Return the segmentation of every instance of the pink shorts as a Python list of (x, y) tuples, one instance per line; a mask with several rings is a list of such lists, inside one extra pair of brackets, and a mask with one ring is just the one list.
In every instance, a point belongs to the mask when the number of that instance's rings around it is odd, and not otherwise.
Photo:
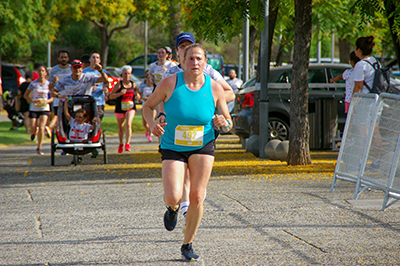
[(345, 102), (345, 113), (348, 113), (348, 111), (350, 104), (349, 102)]
[(116, 118), (118, 119), (125, 118), (125, 114), (131, 112), (136, 112), (134, 111), (136, 110), (133, 109), (129, 110), (124, 113), (115, 113)]

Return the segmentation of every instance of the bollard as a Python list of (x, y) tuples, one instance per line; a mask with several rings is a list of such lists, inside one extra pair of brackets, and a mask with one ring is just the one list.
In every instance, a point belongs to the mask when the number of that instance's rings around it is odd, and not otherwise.
[(265, 146), (264, 151), (267, 158), (272, 160), (276, 160), (278, 159), (276, 155), (276, 148), (281, 142), (281, 140), (277, 139), (271, 139)]
[(251, 153), (257, 157), (259, 157), (259, 136), (257, 135), (253, 135), (249, 137), (246, 144), (246, 151), (250, 152)]
[(287, 140), (283, 141), (282, 141), (277, 145), (276, 150), (275, 149), (277, 159), (283, 161), (287, 161), (288, 154), (289, 148), (289, 141)]

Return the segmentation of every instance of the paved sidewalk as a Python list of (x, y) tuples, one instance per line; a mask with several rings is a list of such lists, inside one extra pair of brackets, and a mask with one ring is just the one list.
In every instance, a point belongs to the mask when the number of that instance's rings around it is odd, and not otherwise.
[[(162, 199), (161, 165), (156, 143), (147, 143), (143, 134), (134, 134), (133, 139), (133, 152), (117, 154), (117, 137), (107, 137), (109, 164), (104, 165), (101, 156), (95, 159), (85, 156), (82, 163), (75, 167), (70, 164), (71, 156), (56, 156), (56, 166), (50, 166), (49, 145), (44, 146), (45, 157), (36, 155), (34, 145), (0, 149), (0, 265), (182, 265), (180, 250), (184, 222), (180, 213), (177, 228), (171, 232), (165, 231), (162, 219), (165, 209)], [(218, 138), (215, 167), (207, 189), (203, 219), (193, 245), (201, 260), (191, 265), (400, 265), (400, 213), (398, 207), (392, 206), (383, 212), (377, 207), (350, 204), (354, 190), (354, 183), (345, 182), (332, 193), (330, 187), (336, 153), (332, 152), (313, 153), (314, 165), (305, 167), (289, 167), (279, 162), (258, 159), (240, 149), (241, 145), (235, 136), (225, 135)], [(360, 203), (367, 199), (382, 202), (384, 192), (364, 191), (360, 197)]]

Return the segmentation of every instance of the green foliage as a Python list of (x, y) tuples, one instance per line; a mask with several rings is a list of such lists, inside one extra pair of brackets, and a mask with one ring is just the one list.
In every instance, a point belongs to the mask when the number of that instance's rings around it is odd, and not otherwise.
[[(102, 121), (101, 124), (102, 129), (106, 130), (108, 136), (114, 136), (118, 134), (118, 126), (116, 118), (114, 115), (110, 115), (112, 116), (105, 116)], [(143, 126), (142, 119), (142, 115), (140, 114), (136, 114), (132, 123), (132, 129), (133, 133), (143, 132), (145, 131)]]
[(251, 21), (252, 25), (255, 25), (257, 29), (262, 30), (264, 24), (263, 21), (263, 1), (255, 0), (237, 0), (233, 1), (215, 0), (210, 1), (194, 0), (192, 1), (185, 1), (182, 14), (182, 18), (186, 26), (192, 28), (196, 33), (196, 37), (200, 39), (217, 42), (221, 40), (224, 42), (230, 41), (234, 37), (238, 36), (242, 31), (243, 18), (248, 17)]
[[(400, 2), (397, 0), (358, 0), (350, 7), (351, 11), (359, 13), (359, 23), (358, 25), (360, 29), (364, 29), (365, 25), (368, 25), (383, 17), (387, 19), (388, 17), (394, 18), (394, 24), (392, 29), (397, 35), (400, 40)], [(387, 13), (385, 7), (395, 11)]]
[(68, 47), (69, 46), (75, 47), (77, 49), (84, 49), (85, 53), (89, 53), (94, 50), (100, 50), (101, 46), (100, 35), (97, 28), (93, 26), (93, 24), (88, 21), (82, 21), (76, 22), (70, 19), (61, 22), (61, 26), (55, 42), (56, 45), (64, 46)]
[(30, 135), (26, 134), (25, 128), (22, 127), (17, 130), (10, 130), (12, 124), (11, 120), (6, 122), (0, 122), (0, 145), (15, 145), (26, 144), (32, 142), (30, 139)]
[(4, 55), (4, 59), (10, 59), (13, 61), (24, 56), (29, 56), (30, 52), (31, 44), (30, 40), (39, 37), (44, 40), (52, 40), (58, 25), (54, 19), (52, 9), (54, 2), (51, 0), (29, 0), (25, 1), (19, 0), (2, 0), (0, 3), (0, 53)]

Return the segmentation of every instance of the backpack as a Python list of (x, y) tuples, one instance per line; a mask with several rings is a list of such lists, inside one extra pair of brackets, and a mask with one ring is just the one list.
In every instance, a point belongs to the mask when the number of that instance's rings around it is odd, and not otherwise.
[(370, 92), (370, 93), (374, 93), (379, 94), (383, 92), (389, 92), (390, 86), (390, 67), (382, 68), (379, 63), (375, 58), (376, 62), (372, 64), (372, 63), (366, 60), (363, 61), (365, 61), (371, 65), (375, 70), (375, 71), (372, 88), (371, 88), (364, 82), (364, 84)]

